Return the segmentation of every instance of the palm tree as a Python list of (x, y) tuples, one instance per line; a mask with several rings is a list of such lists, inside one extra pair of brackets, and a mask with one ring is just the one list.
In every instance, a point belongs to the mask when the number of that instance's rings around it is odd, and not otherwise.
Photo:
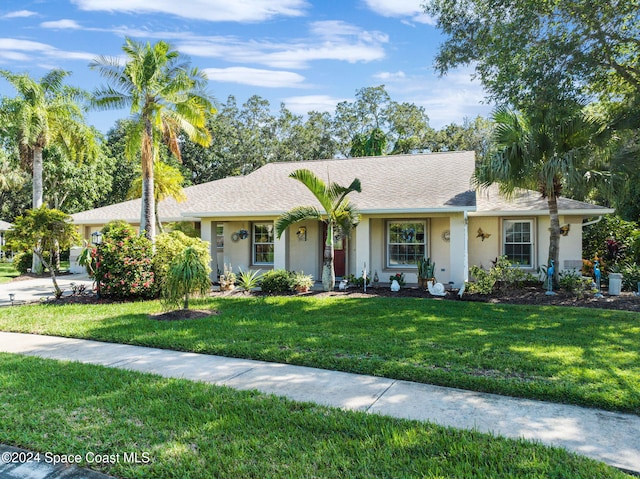
[(359, 214), (356, 208), (348, 201), (347, 195), (352, 192), (361, 192), (361, 185), (359, 179), (355, 178), (347, 188), (334, 183), (326, 184), (316, 175), (308, 169), (300, 169), (293, 172), (288, 176), (303, 183), (317, 199), (324, 211), (320, 210), (314, 206), (304, 206), (296, 207), (280, 216), (277, 220), (275, 225), (278, 239), (289, 226), (302, 221), (317, 220), (327, 224), (327, 233), (324, 250), (323, 261), (322, 281), (324, 290), (329, 291), (333, 290), (335, 283), (334, 256), (334, 231), (346, 235), (359, 223)]
[[(178, 202), (184, 202), (187, 198), (183, 190), (182, 185), (184, 182), (184, 178), (179, 169), (160, 161), (154, 164), (154, 195), (155, 213), (158, 229), (160, 233), (164, 232), (160, 218), (157, 211), (158, 203), (167, 198), (173, 198)], [(138, 178), (133, 181), (128, 194), (128, 198), (141, 198), (143, 186), (142, 178)]]
[[(522, 115), (503, 107), (496, 110), (492, 116), (495, 122), (494, 139), (496, 150), (483, 159), (477, 168), (473, 178), (477, 187), (485, 188), (495, 183), (499, 183), (500, 191), (507, 197), (512, 197), (519, 188), (532, 189), (540, 192), (547, 201), (550, 219), (550, 242), (548, 259), (559, 265), (560, 226), (557, 201), (564, 186), (569, 186), (583, 189), (588, 177), (584, 174), (588, 159), (592, 158), (591, 140), (596, 132), (595, 124), (590, 120), (576, 106), (565, 108), (541, 108), (526, 115)], [(554, 284), (558, 282), (558, 271), (557, 267), (554, 274)]]
[(123, 47), (128, 60), (123, 64), (118, 58), (100, 57), (93, 61), (90, 66), (98, 70), (111, 86), (103, 87), (94, 93), (94, 106), (103, 109), (119, 109), (128, 106), (133, 120), (127, 133), (125, 151), (128, 158), (133, 159), (140, 153), (142, 170), (142, 205), (140, 230), (153, 242), (155, 235), (155, 215), (154, 172), (153, 165), (159, 158), (159, 146), (163, 141), (180, 161), (179, 135), (183, 132), (193, 141), (203, 146), (209, 146), (212, 137), (206, 127), (207, 114), (215, 112), (211, 98), (205, 90), (208, 78), (196, 68), (191, 68), (190, 63), (167, 43), (161, 40), (153, 45), (139, 43), (127, 38)]
[(63, 152), (73, 159), (80, 159), (84, 156), (97, 155), (97, 147), (93, 131), (85, 123), (81, 101), (85, 95), (81, 90), (64, 85), (63, 81), (70, 73), (56, 68), (47, 74), (38, 82), (25, 74), (14, 74), (5, 70), (0, 70), (0, 75), (13, 85), (18, 93), (17, 97), (3, 101), (4, 117), (11, 123), (17, 136), (21, 160), (28, 170), (33, 172), (33, 190), (32, 207), (36, 209), (43, 205), (43, 149), (52, 144), (60, 146)]

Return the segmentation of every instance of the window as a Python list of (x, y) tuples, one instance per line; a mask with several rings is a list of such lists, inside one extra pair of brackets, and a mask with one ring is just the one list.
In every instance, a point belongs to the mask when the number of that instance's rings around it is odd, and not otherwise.
[(274, 228), (272, 223), (257, 223), (253, 225), (253, 264), (273, 264), (274, 260)]
[(389, 222), (387, 230), (387, 267), (417, 267), (416, 262), (425, 257), (426, 251), (426, 221), (406, 221), (404, 222)]
[(217, 225), (216, 226), (216, 245), (217, 249), (223, 249), (224, 247), (224, 226), (219, 224)]
[(513, 266), (534, 268), (533, 257), (533, 220), (504, 220), (503, 225), (504, 234), (503, 251)]

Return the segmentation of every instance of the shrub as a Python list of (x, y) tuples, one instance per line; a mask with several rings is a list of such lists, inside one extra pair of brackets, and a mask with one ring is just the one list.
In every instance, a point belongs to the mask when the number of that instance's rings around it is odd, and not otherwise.
[(178, 307), (183, 301), (183, 309), (189, 309), (189, 296), (195, 294), (206, 295), (210, 290), (211, 284), (209, 276), (211, 270), (209, 264), (203, 260), (202, 256), (196, 247), (187, 247), (173, 259), (168, 268), (165, 280), (162, 287), (162, 300), (164, 308)]
[(155, 281), (160, 289), (162, 289), (169, 267), (174, 258), (181, 254), (185, 249), (190, 247), (194, 249), (201, 261), (209, 267), (211, 260), (208, 242), (205, 242), (198, 238), (191, 237), (180, 231), (170, 231), (172, 232), (160, 234), (156, 237), (155, 250), (155, 254), (153, 258), (153, 267), (155, 274)]
[[(363, 277), (354, 277), (356, 276), (352, 274), (348, 276), (347, 277), (348, 284), (353, 285), (358, 288), (364, 288), (364, 282), (365, 282)], [(369, 285), (371, 281), (371, 277), (367, 277), (366, 284)], [(393, 277), (396, 278), (396, 276)]]
[(22, 252), (14, 255), (13, 261), (13, 265), (16, 270), (22, 274), (26, 274), (31, 267), (32, 267), (33, 255), (31, 252)]
[(587, 295), (596, 292), (591, 278), (584, 277), (579, 273), (581, 272), (566, 270), (559, 273), (559, 285), (568, 292), (574, 294), (579, 298), (583, 298)]
[(292, 281), (293, 277), (292, 273), (282, 269), (272, 270), (265, 273), (262, 278), (261, 288), (264, 293), (271, 294), (284, 294), (290, 292), (292, 289)]
[(623, 280), (622, 284), (625, 291), (638, 291), (638, 282), (640, 282), (640, 265), (636, 263), (627, 263), (621, 267), (619, 272), (623, 274)]
[(470, 268), (470, 272), (475, 281), (466, 285), (469, 293), (490, 294), (499, 289), (518, 289), (523, 287), (526, 282), (536, 281), (536, 278), (530, 273), (526, 272), (520, 268), (512, 266), (510, 262), (506, 256), (500, 256), (496, 261), (494, 265), (487, 271), (480, 267), (475, 265)]
[(103, 243), (93, 250), (96, 262), (96, 269), (95, 278), (99, 285), (101, 294), (121, 299), (140, 298), (155, 298), (159, 291), (155, 282), (155, 276), (153, 271), (152, 256), (153, 247), (151, 242), (143, 236), (138, 236), (133, 228), (126, 223), (120, 221), (107, 224), (103, 229)]
[(241, 270), (237, 278), (238, 286), (240, 286), (243, 290), (248, 291), (257, 287), (261, 284), (263, 274), (261, 274), (261, 270), (256, 271), (252, 270), (246, 272)]

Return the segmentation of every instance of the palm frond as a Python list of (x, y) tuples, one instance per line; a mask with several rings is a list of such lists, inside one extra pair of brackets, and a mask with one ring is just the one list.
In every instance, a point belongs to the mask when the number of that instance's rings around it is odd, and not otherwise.
[(275, 222), (275, 226), (277, 237), (280, 238), (282, 234), (287, 228), (296, 223), (309, 220), (317, 220), (322, 221), (324, 218), (321, 212), (316, 207), (310, 206), (299, 206), (301, 207), (296, 207), (281, 215)]

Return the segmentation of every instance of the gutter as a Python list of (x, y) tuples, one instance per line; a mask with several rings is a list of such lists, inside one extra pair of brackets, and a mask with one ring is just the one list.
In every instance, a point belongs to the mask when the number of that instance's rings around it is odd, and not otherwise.
[(589, 226), (595, 224), (599, 222), (603, 219), (603, 216), (601, 214), (597, 219), (589, 222), (583, 223), (582, 222), (581, 227)]

